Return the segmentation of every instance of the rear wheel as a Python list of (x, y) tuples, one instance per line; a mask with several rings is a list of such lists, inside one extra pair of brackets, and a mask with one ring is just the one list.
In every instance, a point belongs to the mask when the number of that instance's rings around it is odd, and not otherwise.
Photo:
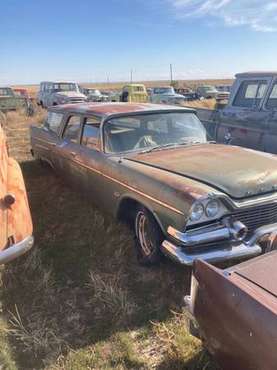
[(163, 234), (158, 224), (153, 216), (146, 208), (142, 207), (138, 207), (135, 217), (135, 234), (136, 238), (135, 243), (137, 253), (137, 257), (140, 264), (147, 266), (158, 264), (160, 261), (162, 256), (160, 248), (161, 244), (163, 240)]

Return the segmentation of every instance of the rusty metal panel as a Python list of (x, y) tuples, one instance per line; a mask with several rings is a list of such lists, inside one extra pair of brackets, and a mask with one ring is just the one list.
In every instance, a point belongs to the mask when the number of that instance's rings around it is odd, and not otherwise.
[(16, 243), (31, 235), (33, 230), (32, 222), (30, 212), (27, 196), (24, 182), (21, 170), (18, 163), (13, 159), (9, 157), (8, 164), (8, 192), (14, 195), (16, 200), (14, 204), (9, 207), (8, 212), (8, 237), (12, 236), (15, 242)]
[[(277, 299), (263, 289), (235, 273), (220, 270), (202, 261), (196, 261), (194, 273), (199, 285), (194, 298), (194, 314), (199, 324), (202, 338), (210, 353), (214, 355), (224, 370), (277, 370)], [(276, 266), (276, 253), (274, 259), (275, 263), (267, 270), (269, 277)]]
[(245, 263), (237, 266), (233, 271), (240, 276), (250, 281), (264, 289), (277, 298), (277, 251), (274, 252), (266, 254), (258, 258), (248, 261)]
[(272, 155), (258, 152), (252, 150), (239, 147), (214, 144), (203, 144), (178, 148), (170, 148), (166, 150), (137, 155), (133, 158), (142, 163), (157, 167), (201, 182), (224, 192), (234, 198), (239, 199), (275, 191), (277, 180), (277, 157)]
[(0, 128), (0, 250), (4, 248), (6, 246), (7, 240), (7, 212), (1, 200), (3, 199), (7, 192), (7, 176), (8, 160), (8, 156), (6, 144), (6, 141), (4, 133), (1, 127)]
[[(32, 235), (33, 228), (24, 181), (21, 170), (18, 163), (13, 159), (8, 157), (5, 135), (1, 127), (0, 128), (0, 250), (3, 250), (7, 245), (7, 240), (9, 236), (14, 243), (18, 243), (27, 237)], [(12, 194), (15, 198), (15, 203), (9, 206), (5, 205), (3, 199), (8, 194)]]

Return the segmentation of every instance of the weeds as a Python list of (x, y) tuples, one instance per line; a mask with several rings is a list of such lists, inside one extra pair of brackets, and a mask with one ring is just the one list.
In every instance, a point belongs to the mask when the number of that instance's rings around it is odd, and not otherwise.
[(94, 311), (96, 319), (103, 320), (103, 315), (107, 320), (109, 317), (114, 324), (123, 324), (127, 325), (130, 319), (135, 312), (138, 308), (136, 304), (130, 299), (128, 291), (121, 286), (120, 281), (121, 278), (119, 274), (107, 276), (100, 275), (91, 271), (90, 274), (90, 281), (88, 285), (92, 290), (93, 295), (90, 301)]

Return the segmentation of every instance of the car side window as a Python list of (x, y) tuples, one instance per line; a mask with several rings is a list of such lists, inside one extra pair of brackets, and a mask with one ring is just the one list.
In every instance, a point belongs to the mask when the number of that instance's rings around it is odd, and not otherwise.
[(235, 97), (233, 104), (233, 106), (249, 108), (251, 108), (258, 105), (265, 95), (267, 87), (267, 82), (265, 81), (243, 81), (240, 86), (236, 96)]
[(277, 83), (275, 83), (271, 91), (270, 95), (266, 104), (266, 108), (269, 109), (277, 109)]
[(81, 144), (81, 145), (94, 150), (100, 150), (100, 119), (96, 117), (87, 117), (84, 124), (82, 137)]
[(80, 132), (81, 128), (81, 116), (75, 115), (71, 115), (67, 121), (66, 127), (63, 135), (63, 139), (74, 143), (78, 143), (79, 141)]
[(63, 114), (61, 113), (54, 112), (50, 111), (48, 111), (47, 119), (46, 120), (45, 125), (48, 129), (56, 134), (58, 134), (63, 118)]

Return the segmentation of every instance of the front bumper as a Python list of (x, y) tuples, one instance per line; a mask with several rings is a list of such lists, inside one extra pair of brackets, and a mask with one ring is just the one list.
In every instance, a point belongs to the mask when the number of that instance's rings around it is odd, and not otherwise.
[[(263, 226), (257, 229), (249, 240), (240, 241), (234, 238), (234, 230), (229, 226), (219, 225), (215, 228), (208, 227), (200, 232), (189, 232), (183, 233), (178, 231), (171, 227), (168, 228), (168, 233), (173, 240), (165, 240), (162, 244), (161, 249), (164, 254), (173, 260), (184, 265), (191, 266), (196, 259), (201, 259), (211, 263), (215, 263), (220, 262), (245, 258), (245, 259), (254, 257), (262, 253), (262, 249), (259, 243), (261, 239), (277, 231), (277, 223), (274, 224)], [(206, 243), (214, 243), (210, 246)], [(203, 249), (199, 248), (203, 245)], [(190, 247), (189, 250), (185, 247)]]
[(22, 255), (32, 248), (34, 241), (34, 240), (33, 236), (28, 236), (30, 237), (27, 237), (23, 240), (13, 245), (2, 251), (0, 251), (0, 264), (5, 264), (18, 257)]

